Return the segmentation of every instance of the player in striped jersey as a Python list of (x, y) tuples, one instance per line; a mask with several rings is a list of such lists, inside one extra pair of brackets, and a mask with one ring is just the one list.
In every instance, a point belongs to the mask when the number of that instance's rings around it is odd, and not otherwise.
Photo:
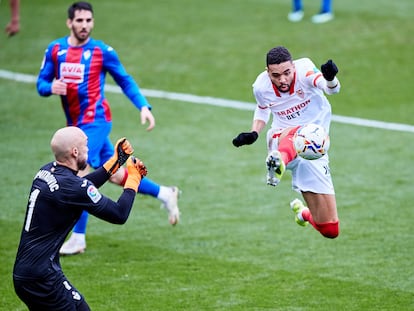
[[(87, 2), (76, 2), (69, 6), (67, 24), (71, 35), (52, 41), (46, 49), (37, 82), (37, 90), (41, 96), (59, 95), (66, 118), (68, 126), (76, 126), (82, 129), (88, 137), (88, 168), (79, 174), (84, 175), (89, 171), (90, 167), (97, 168), (107, 161), (114, 151), (109, 135), (112, 127), (112, 119), (110, 106), (103, 90), (108, 72), (121, 88), (123, 92), (140, 112), (141, 124), (148, 122), (147, 131), (153, 130), (156, 122), (151, 111), (151, 106), (141, 92), (136, 82), (127, 72), (114, 49), (103, 42), (90, 37), (94, 24), (93, 9), (91, 4)], [(177, 187), (162, 186), (147, 178), (143, 178), (138, 189), (139, 193), (149, 195), (160, 200), (168, 212), (169, 216), (169, 221), (173, 226), (179, 222), (179, 211), (177, 203), (179, 192)], [(72, 236), (62, 247), (61, 254), (74, 254), (83, 252), (86, 247), (85, 237), (88, 215), (86, 211), (74, 228)], [(110, 181), (123, 186), (127, 178), (127, 171), (122, 168), (111, 177)]]

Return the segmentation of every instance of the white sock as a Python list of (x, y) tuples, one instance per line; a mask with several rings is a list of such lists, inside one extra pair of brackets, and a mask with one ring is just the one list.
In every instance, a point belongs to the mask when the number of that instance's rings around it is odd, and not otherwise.
[(157, 198), (158, 199), (164, 203), (166, 203), (171, 195), (172, 195), (172, 191), (171, 187), (161, 186), (160, 185), (160, 190), (158, 195)]

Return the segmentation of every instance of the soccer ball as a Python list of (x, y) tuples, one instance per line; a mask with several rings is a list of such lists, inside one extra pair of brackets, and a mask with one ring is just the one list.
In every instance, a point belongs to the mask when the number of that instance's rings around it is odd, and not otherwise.
[(318, 159), (325, 155), (328, 150), (330, 145), (330, 141), (329, 136), (325, 129), (321, 126), (316, 124), (308, 124), (300, 127), (295, 133), (293, 141), (295, 149), (298, 155), (303, 158), (309, 160), (313, 160)]

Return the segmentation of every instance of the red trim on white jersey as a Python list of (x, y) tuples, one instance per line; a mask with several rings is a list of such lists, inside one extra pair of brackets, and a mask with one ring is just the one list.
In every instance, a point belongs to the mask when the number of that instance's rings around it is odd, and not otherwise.
[(317, 80), (322, 77), (322, 74), (320, 73), (317, 75), (316, 76), (313, 81), (313, 84), (316, 88), (317, 84)]
[[(294, 73), (294, 77), (290, 86), (289, 93), (291, 96), (294, 92), (294, 87), (296, 80), (296, 70)], [(272, 86), (275, 93), (277, 97), (281, 97), (281, 96), (280, 92), (276, 86), (276, 85), (273, 84), (273, 82), (272, 82)]]
[(260, 73), (253, 84), (253, 91), (257, 104), (255, 112), (253, 116), (254, 120), (261, 120), (267, 123), (272, 115), (272, 129), (280, 129), (310, 123), (321, 124), (324, 128), (329, 129), (331, 114), (331, 108), (328, 99), (324, 94), (328, 89), (325, 80), (321, 73), (310, 59), (306, 58), (302, 58), (294, 61), (296, 72), (295, 78), (290, 87), (289, 92), (281, 92), (272, 84), (267, 70)]

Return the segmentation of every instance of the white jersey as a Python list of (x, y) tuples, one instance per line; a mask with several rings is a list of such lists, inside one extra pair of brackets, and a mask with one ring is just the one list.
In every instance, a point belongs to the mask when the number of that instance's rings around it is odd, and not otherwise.
[(331, 118), (331, 107), (324, 93), (329, 94), (338, 93), (340, 88), (339, 80), (336, 87), (330, 88), (327, 86), (326, 81), (319, 70), (309, 58), (303, 58), (293, 61), (296, 72), (292, 83), (289, 92), (281, 92), (274, 86), (269, 77), (267, 71), (262, 72), (257, 78), (253, 85), (253, 92), (256, 99), (257, 105), (254, 115), (254, 120), (261, 120), (267, 123), (271, 113), (273, 116), (272, 129), (283, 129), (287, 127), (302, 125), (310, 123), (321, 124), (329, 133), (329, 129)]

